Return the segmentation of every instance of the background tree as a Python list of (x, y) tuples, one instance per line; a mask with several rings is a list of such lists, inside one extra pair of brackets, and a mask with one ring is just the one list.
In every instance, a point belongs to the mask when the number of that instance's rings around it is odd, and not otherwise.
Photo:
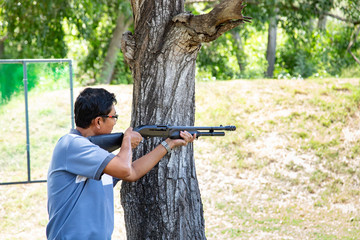
[(338, 7), (341, 9), (345, 16), (346, 17), (340, 17), (336, 15), (332, 14), (328, 12), (324, 12), (324, 15), (330, 16), (342, 21), (348, 23), (353, 27), (351, 36), (349, 39), (349, 43), (347, 47), (347, 50), (356, 62), (360, 65), (360, 61), (358, 55), (357, 57), (353, 51), (352, 52), (352, 47), (356, 46), (357, 49), (359, 44), (356, 45), (357, 39), (358, 34), (359, 36), (360, 28), (360, 9), (359, 5), (356, 1), (348, 0), (347, 0), (345, 4), (341, 4), (341, 0), (337, 2)]
[[(280, 0), (247, 0), (246, 14), (254, 17), (253, 23), (224, 33), (217, 41), (202, 44), (202, 49), (197, 59), (197, 80), (224, 80), (240, 78), (261, 78), (265, 76), (279, 78), (306, 78), (312, 76), (351, 76), (360, 74), (356, 64), (360, 56), (358, 36), (359, 16), (359, 7), (356, 1), (348, 0), (294, 0), (290, 1)], [(64, 1), (54, 0), (24, 1), (0, 0), (0, 58), (72, 58), (75, 63), (76, 84), (84, 85), (102, 83), (132, 83), (131, 72), (128, 65), (124, 63), (124, 57), (118, 46), (120, 36), (117, 32), (122, 32), (131, 21), (131, 7), (128, 0), (68, 0)], [(213, 7), (216, 1), (186, 0), (186, 10), (198, 14), (207, 14)], [(275, 26), (277, 31), (271, 31)], [(272, 17), (275, 12), (277, 16)]]
[(277, 40), (276, 42), (277, 37), (278, 11), (277, 2), (278, 1), (274, 0), (274, 6), (275, 7), (271, 8), (271, 13), (269, 17), (268, 30), (268, 39), (267, 46), (266, 57), (268, 64), (267, 72), (266, 73), (266, 77), (271, 78), (273, 78), (275, 66), (276, 54), (276, 50)]
[[(134, 17), (134, 34), (128, 32), (123, 35), (122, 49), (125, 57), (132, 70), (134, 83), (131, 126), (147, 124), (194, 125), (195, 103), (195, 62), (201, 43), (215, 40), (222, 34), (248, 20), (240, 14), (244, 6), (241, 0), (224, 0), (206, 15), (194, 15), (184, 12), (184, 1), (178, 1), (174, 2), (169, 0), (155, 1), (145, 1), (131, 0)], [(165, 157), (151, 172), (135, 183), (123, 182), (121, 190), (121, 199), (124, 210), (128, 239), (205, 239), (203, 211), (195, 169), (192, 144), (185, 148), (177, 149), (169, 156)], [(134, 158), (140, 157), (159, 144), (159, 140), (149, 140), (135, 150)]]
[[(261, 77), (278, 77), (287, 76), (305, 78), (314, 75), (325, 74), (335, 76), (341, 74), (342, 69), (350, 67), (355, 63), (354, 58), (350, 55), (357, 55), (358, 45), (356, 39), (356, 24), (359, 20), (359, 10), (354, 1), (322, 0), (308, 0), (304, 1), (294, 0), (290, 1), (278, 0), (265, 1), (261, 0), (247, 0), (246, 14), (254, 17), (253, 23), (241, 30), (242, 43), (247, 46), (245, 53), (246, 61), (242, 60), (242, 66), (238, 69), (233, 68), (228, 60), (237, 54), (228, 51), (226, 57), (220, 57), (223, 48), (218, 43), (206, 45), (206, 53), (200, 53), (198, 64), (201, 79), (204, 72), (213, 72), (209, 78), (228, 79), (224, 76), (229, 70), (233, 73), (228, 78), (235, 76), (248, 78)], [(256, 58), (249, 55), (249, 50), (255, 43), (258, 47), (265, 42), (267, 47), (263, 50), (264, 61), (260, 56)], [(201, 6), (205, 9), (215, 1), (206, 4), (194, 0), (192, 5)], [(257, 65), (262, 65), (266, 58), (267, 67), (255, 69), (253, 62), (258, 61)], [(262, 35), (267, 30), (267, 38), (259, 43), (257, 38)], [(282, 42), (277, 44), (276, 38), (280, 33)], [(232, 38), (232, 42), (238, 44), (240, 38)], [(205, 67), (207, 62), (211, 63), (213, 67)], [(217, 65), (222, 71), (214, 72)], [(351, 42), (350, 49), (351, 53), (346, 50)], [(241, 70), (241, 75), (235, 72)], [(347, 24), (339, 23), (340, 20)], [(348, 41), (345, 46), (343, 41)], [(226, 41), (221, 39), (217, 42)], [(252, 32), (252, 28), (257, 29)], [(260, 74), (262, 70), (264, 74)]]
[(3, 1), (1, 5), (1, 15), (2, 21), (0, 33), (3, 34), (2, 38), (5, 45), (2, 53), (2, 57), (21, 58), (31, 58), (44, 57), (48, 58), (52, 57), (57, 58), (65, 57), (67, 51), (67, 47), (63, 40), (65, 35), (62, 26), (63, 19), (70, 17), (66, 9), (72, 9), (68, 2), (57, 0), (52, 1)]
[(110, 84), (112, 79), (116, 62), (120, 49), (121, 45), (121, 37), (123, 32), (129, 28), (129, 26), (132, 22), (130, 17), (126, 17), (120, 10), (118, 13), (118, 17), (116, 22), (116, 26), (114, 30), (109, 44), (104, 62), (102, 66), (100, 78), (101, 83)]
[(119, 48), (115, 43), (120, 41), (119, 37), (124, 30), (131, 24), (131, 15), (130, 4), (124, 0), (69, 0), (63, 1), (55, 0), (23, 1), (17, 1), (3, 0), (0, 4), (0, 58), (66, 58), (69, 52), (74, 52), (75, 42), (80, 40), (85, 50), (85, 57), (81, 52), (76, 57), (76, 61), (81, 73), (80, 76), (85, 74), (87, 78), (91, 78), (93, 82), (110, 83), (114, 70), (114, 66), (117, 62), (122, 67), (120, 62), (118, 62)]

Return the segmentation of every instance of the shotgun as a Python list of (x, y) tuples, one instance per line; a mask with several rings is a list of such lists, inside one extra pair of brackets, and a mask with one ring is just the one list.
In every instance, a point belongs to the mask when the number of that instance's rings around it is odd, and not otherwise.
[[(197, 138), (201, 136), (224, 136), (226, 131), (235, 131), (237, 127), (233, 126), (223, 126), (221, 125), (217, 127), (206, 127), (184, 126), (179, 126), (157, 125), (143, 125), (136, 127), (132, 130), (138, 132), (146, 139), (152, 137), (156, 137), (176, 139), (180, 139), (180, 131), (188, 131), (191, 135), (196, 134)], [(111, 152), (121, 147), (122, 142), (124, 133), (113, 133), (111, 134), (106, 134), (87, 137), (91, 142), (108, 151)]]

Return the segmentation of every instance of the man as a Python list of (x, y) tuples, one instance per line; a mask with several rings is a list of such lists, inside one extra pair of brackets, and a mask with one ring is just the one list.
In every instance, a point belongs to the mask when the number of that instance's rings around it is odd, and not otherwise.
[(90, 142), (86, 137), (111, 133), (118, 117), (114, 107), (116, 103), (115, 95), (102, 88), (85, 88), (77, 98), (74, 106), (76, 129), (72, 129), (70, 133), (60, 138), (54, 150), (48, 173), (48, 204), (49, 222), (46, 229), (47, 239), (111, 239), (114, 223), (113, 187), (119, 179), (126, 181), (136, 181), (152, 169), (172, 148), (186, 145), (191, 142), (196, 138), (187, 132), (181, 132), (182, 139), (172, 140), (168, 138), (148, 154), (132, 162), (132, 151), (142, 140), (142, 136), (130, 128), (125, 131), (121, 148), (117, 155), (108, 152)]

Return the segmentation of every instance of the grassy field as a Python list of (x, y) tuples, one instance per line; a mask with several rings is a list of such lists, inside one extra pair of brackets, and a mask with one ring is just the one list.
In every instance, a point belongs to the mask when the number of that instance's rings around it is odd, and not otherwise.
[[(237, 125), (237, 131), (220, 138), (202, 138), (195, 142), (195, 160), (204, 209), (207, 239), (360, 239), (360, 117), (359, 110), (360, 92), (359, 79), (316, 79), (312, 80), (264, 80), (197, 83), (196, 106), (196, 125)], [(46, 183), (0, 186), (0, 239), (44, 239), (47, 220), (46, 201)], [(67, 90), (44, 93), (34, 93), (30, 98), (31, 156), (34, 180), (46, 178), (46, 173), (53, 146), (58, 138), (70, 129), (69, 97)], [(0, 108), (0, 153), (0, 181), (26, 181), (25, 148), (24, 104), (21, 97)], [(116, 93), (118, 101), (117, 109), (125, 116), (119, 121), (114, 131), (123, 131), (129, 125), (131, 108), (131, 86), (122, 85), (105, 87)], [(117, 185), (115, 192), (116, 223), (113, 239), (125, 239), (124, 224)]]

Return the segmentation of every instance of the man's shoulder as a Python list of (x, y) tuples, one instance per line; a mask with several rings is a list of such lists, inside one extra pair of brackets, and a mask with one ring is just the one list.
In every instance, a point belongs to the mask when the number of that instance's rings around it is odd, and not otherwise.
[(73, 141), (81, 141), (88, 142), (90, 141), (86, 138), (80, 135), (73, 133), (69, 132), (71, 133), (68, 133), (62, 136), (59, 140), (59, 142), (71, 143)]
[(88, 144), (90, 144), (90, 141), (86, 138), (73, 133), (69, 133), (64, 135), (60, 138), (55, 146), (54, 150), (54, 154), (59, 156), (60, 155), (61, 156), (67, 152), (70, 151), (70, 152), (75, 151), (76, 151), (76, 149), (80, 150), (80, 149)]

